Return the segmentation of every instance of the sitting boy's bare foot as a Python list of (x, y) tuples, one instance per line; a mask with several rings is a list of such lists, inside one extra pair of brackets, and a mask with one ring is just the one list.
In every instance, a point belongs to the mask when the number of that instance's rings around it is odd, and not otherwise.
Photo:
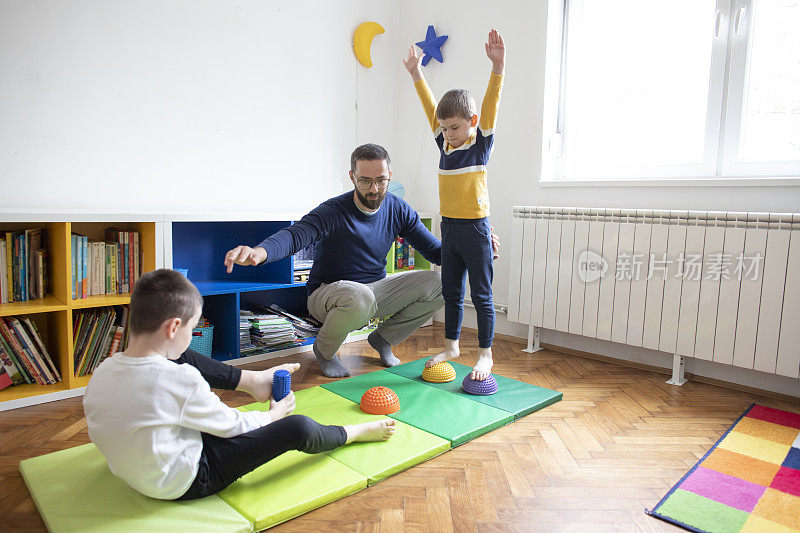
[(477, 362), (470, 375), (471, 379), (478, 381), (482, 381), (488, 378), (491, 374), (491, 370), (493, 366), (493, 361), (491, 351), (487, 353), (481, 353)]
[(439, 363), (457, 358), (460, 356), (459, 344), (458, 340), (445, 339), (445, 349), (435, 356), (426, 361), (425, 367), (429, 368)]
[(294, 393), (290, 392), (286, 397), (279, 401), (271, 401), (269, 412), (273, 422), (278, 420), (290, 414), (294, 411), (296, 404)]
[(353, 425), (344, 426), (347, 437), (346, 443), (359, 442), (386, 441), (395, 433), (395, 420), (390, 418), (385, 419)]
[(274, 373), (279, 370), (286, 370), (291, 373), (300, 368), (299, 363), (284, 364), (260, 371), (255, 371), (243, 370), (237, 389), (248, 393), (255, 399), (260, 402), (266, 402), (271, 398)]

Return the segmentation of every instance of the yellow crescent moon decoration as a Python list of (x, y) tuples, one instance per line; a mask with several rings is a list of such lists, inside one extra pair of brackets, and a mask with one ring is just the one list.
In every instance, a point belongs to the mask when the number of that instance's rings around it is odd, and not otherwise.
[(371, 44), (374, 37), (385, 32), (384, 28), (379, 24), (375, 22), (364, 22), (357, 27), (354, 33), (353, 40), (353, 48), (358, 61), (367, 68), (371, 68), (373, 65), (370, 52)]

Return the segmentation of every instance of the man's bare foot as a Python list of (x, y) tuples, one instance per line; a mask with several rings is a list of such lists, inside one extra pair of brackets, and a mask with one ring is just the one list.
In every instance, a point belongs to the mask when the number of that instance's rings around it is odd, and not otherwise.
[(454, 359), (460, 356), (459, 344), (458, 340), (445, 339), (445, 348), (443, 351), (426, 361), (425, 367), (429, 368), (438, 363)]
[(491, 375), (491, 371), (493, 364), (491, 349), (481, 349), (478, 360), (470, 375), (471, 379), (478, 381), (482, 381), (486, 379)]
[(390, 418), (353, 425), (344, 426), (347, 437), (346, 444), (354, 442), (362, 442), (385, 441), (392, 437), (395, 431), (395, 420)]
[(286, 370), (291, 373), (300, 368), (299, 363), (284, 364), (260, 371), (243, 370), (237, 389), (248, 393), (255, 399), (260, 402), (265, 402), (271, 398), (274, 373), (279, 370)]

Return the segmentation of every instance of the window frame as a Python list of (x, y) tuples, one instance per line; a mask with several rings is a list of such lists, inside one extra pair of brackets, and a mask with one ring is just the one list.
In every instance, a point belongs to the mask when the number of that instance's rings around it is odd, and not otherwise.
[[(568, 39), (569, 19), (574, 16), (584, 0), (549, 0), (546, 42), (542, 161), (540, 181), (543, 185), (625, 184), (770, 185), (800, 185), (800, 161), (755, 163), (738, 162), (738, 148), (744, 109), (745, 90), (747, 86), (746, 67), (749, 57), (755, 0), (715, 0), (715, 23), (707, 104), (706, 129), (703, 161), (696, 165), (671, 165), (639, 167), (615, 167), (613, 174), (577, 175), (568, 176), (569, 161), (562, 156), (569, 145), (569, 131), (565, 131), (568, 109), (566, 81), (566, 71), (568, 63)], [(738, 32), (734, 31), (734, 24), (738, 24)]]

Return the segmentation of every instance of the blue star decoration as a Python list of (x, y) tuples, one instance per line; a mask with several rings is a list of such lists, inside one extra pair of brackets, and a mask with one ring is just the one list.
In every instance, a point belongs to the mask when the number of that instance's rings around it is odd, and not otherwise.
[(433, 25), (428, 25), (425, 41), (417, 42), (416, 45), (423, 50), (422, 66), (426, 66), (432, 58), (434, 58), (441, 63), (443, 62), (443, 57), (440, 49), (449, 36), (443, 35), (437, 36)]

